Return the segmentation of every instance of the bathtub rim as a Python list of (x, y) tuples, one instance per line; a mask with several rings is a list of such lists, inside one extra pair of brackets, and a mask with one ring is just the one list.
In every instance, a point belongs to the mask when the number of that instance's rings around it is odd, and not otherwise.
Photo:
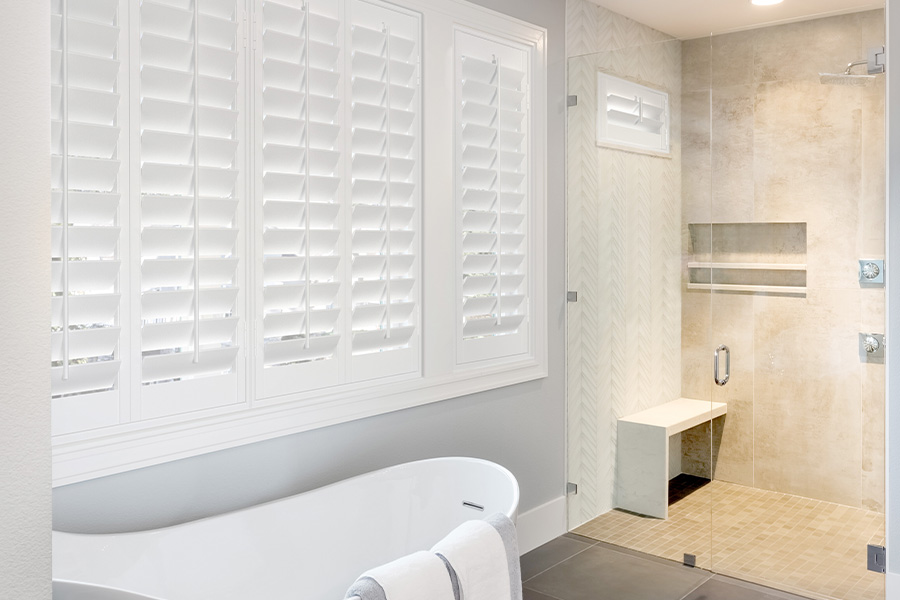
[(183, 522), (156, 528), (117, 532), (95, 533), (69, 532), (53, 529), (52, 536), (72, 536), (85, 537), (142, 535), (150, 532), (165, 531), (192, 525), (201, 522), (226, 517), (239, 512), (252, 510), (256, 508), (289, 501), (302, 495), (309, 494), (373, 477), (382, 474), (414, 465), (423, 465), (429, 463), (458, 462), (479, 464), (489, 466), (497, 470), (512, 483), (513, 493), (511, 505), (504, 514), (516, 524), (520, 499), (520, 490), (518, 481), (511, 471), (498, 463), (485, 459), (475, 457), (455, 456), (444, 456), (415, 460), (397, 464), (364, 473), (301, 492), (236, 509)]

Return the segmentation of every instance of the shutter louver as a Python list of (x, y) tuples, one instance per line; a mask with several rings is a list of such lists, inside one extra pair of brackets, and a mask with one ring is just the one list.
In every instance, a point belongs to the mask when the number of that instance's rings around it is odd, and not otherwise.
[[(143, 418), (191, 409), (190, 393), (146, 385), (235, 373), (235, 363), (239, 348), (238, 325), (238, 237), (240, 116), (238, 94), (240, 68), (237, 35), (239, 13), (234, 0), (144, 0), (141, 4), (140, 72), (141, 310), (141, 380), (144, 386)], [(153, 409), (150, 393), (155, 398), (174, 394), (185, 401), (181, 408)], [(224, 392), (215, 404), (233, 403), (236, 393), (233, 383), (222, 382)]]
[(530, 205), (528, 173), (528, 109), (527, 52), (503, 44), (457, 31), (457, 180), (461, 257), (461, 327), (460, 362), (498, 358), (525, 351), (528, 307), (527, 254), (528, 209)]
[(336, 356), (341, 340), (342, 252), (343, 248), (341, 198), (342, 183), (341, 70), (341, 23), (337, 5), (327, 0), (266, 0), (262, 3), (261, 102), (261, 151), (262, 241), (262, 334), (261, 395), (266, 397), (339, 383), (340, 361)]
[(419, 208), (421, 204), (420, 157), (421, 131), (419, 66), (420, 60), (419, 20), (416, 16), (357, 0), (352, 5), (351, 43), (352, 135), (351, 161), (352, 235), (352, 377), (355, 381), (413, 372), (418, 368), (419, 327)]
[[(126, 185), (122, 178), (121, 134), (119, 77), (120, 69), (119, 42), (120, 36), (118, 0), (51, 0), (51, 154), (52, 249), (51, 392), (55, 398), (92, 393), (91, 407), (104, 409), (66, 422), (54, 420), (54, 434), (118, 423), (118, 391), (121, 293), (120, 288), (120, 205)], [(116, 398), (99, 399), (105, 393)]]

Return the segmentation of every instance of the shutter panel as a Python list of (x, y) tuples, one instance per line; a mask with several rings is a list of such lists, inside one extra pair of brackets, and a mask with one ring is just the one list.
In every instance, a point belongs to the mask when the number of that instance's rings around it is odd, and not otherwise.
[(381, 377), (415, 372), (419, 369), (420, 249), (421, 163), (420, 24), (419, 15), (381, 4), (352, 0), (351, 5), (351, 93), (352, 145), (351, 149), (352, 247), (352, 380), (359, 381)]
[(242, 119), (238, 92), (242, 71), (237, 34), (240, 12), (236, 0), (144, 0), (140, 6), (140, 129), (141, 255), (140, 274), (142, 419), (237, 402), (237, 358), (239, 350), (239, 275), (240, 137)]
[(456, 31), (457, 88), (456, 119), (458, 229), (461, 260), (458, 362), (463, 363), (509, 356), (527, 351), (528, 299), (528, 209), (531, 204), (528, 165), (528, 51), (503, 42), (490, 40), (490, 36)]
[(342, 187), (341, 19), (339, 4), (329, 0), (264, 0), (261, 4), (262, 41), (257, 65), (260, 79), (257, 164), (261, 165), (261, 181), (257, 181), (257, 193), (261, 196), (262, 256), (260, 287), (262, 358), (257, 368), (260, 396), (267, 397), (339, 384), (343, 370), (340, 358), (342, 305)]
[(51, 387), (55, 412), (69, 411), (78, 416), (71, 419), (54, 418), (54, 435), (115, 424), (119, 418), (120, 324), (120, 217), (121, 193), (128, 187), (122, 171), (122, 153), (120, 107), (120, 20), (118, 0), (51, 0), (51, 74), (52, 256)]

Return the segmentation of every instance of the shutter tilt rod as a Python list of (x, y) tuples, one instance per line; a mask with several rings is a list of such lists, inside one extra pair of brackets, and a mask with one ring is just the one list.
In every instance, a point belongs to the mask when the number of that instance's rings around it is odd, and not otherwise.
[(391, 35), (389, 26), (383, 23), (383, 32), (386, 37), (385, 49), (386, 57), (386, 200), (386, 244), (387, 248), (386, 261), (386, 338), (390, 340), (392, 327), (391, 316), (392, 299), (391, 295), (392, 275), (391, 265), (392, 255), (391, 232), (392, 228), (391, 211), (391, 178), (391, 65)]
[(304, 168), (305, 176), (304, 180), (306, 212), (305, 217), (305, 265), (306, 283), (305, 306), (306, 310), (305, 319), (305, 349), (309, 350), (310, 346), (311, 326), (311, 312), (312, 308), (311, 301), (311, 218), (310, 153), (311, 149), (310, 136), (310, 79), (311, 75), (310, 66), (310, 2), (306, 2), (304, 6), (305, 16), (304, 38), (306, 65), (305, 100), (305, 147)]
[(68, 0), (62, 0), (62, 35), (63, 39), (62, 66), (62, 93), (63, 97), (62, 112), (62, 173), (63, 177), (62, 186), (62, 228), (61, 233), (62, 257), (62, 379), (69, 379), (69, 276), (69, 251), (68, 242), (69, 208), (69, 135), (68, 127), (69, 121), (68, 110), (69, 106), (68, 89)]
[(501, 153), (502, 149), (501, 142), (502, 135), (501, 74), (501, 59), (495, 55), (494, 60), (497, 71), (497, 94), (496, 98), (497, 108), (497, 136), (496, 140), (497, 154), (496, 158), (497, 182), (496, 186), (497, 194), (496, 201), (497, 223), (497, 263), (496, 267), (497, 279), (497, 325), (502, 325), (502, 208), (502, 166)]
[(199, 0), (194, 0), (194, 29), (193, 33), (194, 51), (194, 171), (194, 198), (193, 217), (194, 239), (193, 257), (194, 261), (194, 279), (193, 283), (194, 293), (194, 350), (193, 363), (198, 364), (200, 360), (200, 241), (200, 184), (199, 148), (200, 140), (199, 121), (200, 111), (199, 88)]

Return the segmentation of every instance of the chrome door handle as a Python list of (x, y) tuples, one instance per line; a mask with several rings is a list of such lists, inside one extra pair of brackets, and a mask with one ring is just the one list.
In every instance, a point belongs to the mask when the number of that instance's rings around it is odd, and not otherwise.
[[(730, 378), (730, 350), (727, 345), (722, 344), (716, 349), (714, 357), (714, 378), (716, 385), (723, 386), (727, 384)], [(725, 374), (724, 378), (719, 378), (719, 360), (720, 352), (724, 350), (725, 351), (726, 359)]]

